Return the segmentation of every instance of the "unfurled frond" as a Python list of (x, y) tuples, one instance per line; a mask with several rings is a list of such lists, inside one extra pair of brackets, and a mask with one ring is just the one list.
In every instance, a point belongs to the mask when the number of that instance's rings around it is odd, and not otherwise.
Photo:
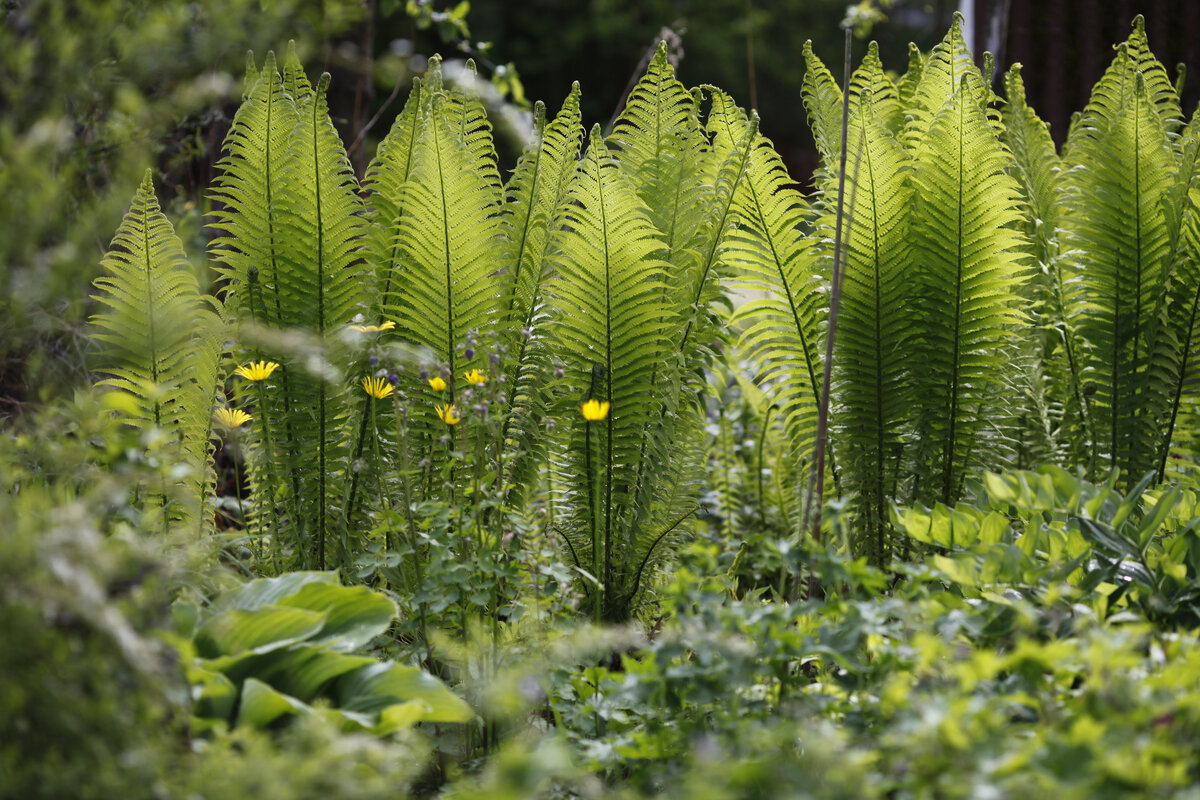
[(863, 94), (869, 92), (873, 109), (872, 114), (887, 131), (898, 132), (904, 123), (905, 110), (901, 103), (896, 85), (890, 77), (884, 72), (877, 43), (872, 41), (860, 65), (851, 76), (850, 88), (851, 102), (851, 113), (857, 112)]
[(1157, 468), (1160, 481), (1170, 473), (1194, 473), (1200, 466), (1200, 383), (1200, 188), (1192, 187), (1188, 201), (1170, 294), (1169, 319), (1173, 322), (1170, 339), (1163, 337), (1161, 347), (1167, 347), (1168, 364), (1176, 368), (1166, 374), (1169, 380), (1163, 440), (1159, 447)]
[(551, 221), (574, 168), (582, 137), (579, 84), (575, 84), (552, 123), (546, 123), (544, 104), (539, 103), (535, 109), (535, 136), (520, 158), (505, 191), (507, 203), (511, 213), (514, 243), (511, 281), (514, 291), (508, 302), (508, 325), (529, 326), (534, 310), (541, 301), (541, 284), (546, 270)]
[(700, 230), (706, 220), (706, 204), (712, 189), (713, 154), (699, 124), (695, 98), (676, 78), (667, 57), (667, 43), (661, 42), (646, 72), (633, 89), (607, 140), (607, 144), (633, 183), (651, 215), (652, 224), (665, 236), (667, 256), (676, 276), (687, 282), (690, 273), (695, 272), (696, 248), (702, 246)]
[[(561, 427), (572, 432), (571, 457), (561, 465), (560, 484), (573, 526), (565, 533), (584, 570), (602, 567), (603, 601), (594, 598), (602, 618), (623, 619), (630, 613), (637, 566), (646, 554), (637, 552), (638, 531), (651, 520), (653, 499), (673, 494), (673, 487), (659, 485), (659, 491), (646, 491), (638, 480), (656, 481), (666, 476), (642, 469), (644, 460), (655, 465), (667, 463), (673, 424), (648, 440), (645, 431), (659, 429), (665, 407), (678, 394), (679, 364), (669, 352), (669, 339), (680, 322), (664, 294), (666, 270), (662, 237), (649, 221), (647, 210), (605, 144), (597, 127), (593, 129), (587, 151), (574, 172), (556, 226), (555, 246), (561, 260), (552, 287), (554, 298), (554, 341), (566, 367), (569, 392)], [(610, 411), (601, 422), (586, 422), (576, 406), (587, 397), (610, 403)]]
[(148, 169), (102, 263), (104, 274), (96, 280), (97, 300), (107, 308), (92, 318), (94, 338), (101, 343), (95, 359), (95, 370), (106, 377), (98, 384), (119, 391), (130, 399), (119, 406), (124, 422), (146, 431), (159, 430), (169, 438), (168, 454), (190, 470), (182, 503), (175, 503), (156, 486), (149, 490), (168, 506), (166, 516), (180, 522), (196, 521), (210, 485), (210, 422), (217, 386), (215, 372), (222, 335), (219, 317), (199, 292), (197, 281), (178, 237), (159, 207)]
[(681, 309), (686, 319), (678, 345), (678, 350), (688, 358), (694, 348), (722, 335), (718, 332), (723, 320), (716, 315), (717, 307), (727, 303), (726, 294), (728, 285), (735, 280), (738, 268), (728, 241), (735, 233), (740, 217), (735, 204), (749, 173), (753, 148), (758, 138), (758, 118), (756, 114), (750, 120), (723, 124), (727, 130), (740, 136), (726, 152), (717, 172), (714, 185), (704, 198), (702, 222), (696, 233), (679, 277), (680, 299), (688, 304)]
[(919, 497), (951, 504), (959, 494), (965, 473), (976, 465), (994, 460), (996, 455), (983, 438), (991, 406), (1002, 398), (1001, 388), (1008, 365), (1004, 349), (1019, 318), (1014, 307), (1021, 260), (1029, 246), (1019, 231), (1019, 189), (1007, 172), (1011, 162), (982, 109), (971, 78), (964, 77), (915, 147), (912, 177), (916, 201), (913, 220), (914, 262), (918, 268), (920, 324), (909, 338), (908, 348), (917, 374), (915, 383), (921, 416), (917, 428), (921, 448), (918, 457)]
[(218, 221), (213, 225), (223, 233), (213, 240), (213, 255), (217, 261), (227, 309), (237, 316), (262, 324), (279, 324), (283, 315), (278, 291), (284, 237), (278, 200), (288, 159), (291, 136), (299, 120), (293, 98), (285, 92), (272, 52), (268, 53), (262, 71), (236, 114), (224, 144), (225, 154), (218, 166), (221, 171), (213, 196), (223, 207), (214, 213)]
[(404, 107), (378, 148), (365, 173), (365, 187), (368, 191), (368, 231), (364, 241), (363, 256), (370, 270), (376, 277), (376, 295), (370, 299), (373, 308), (386, 309), (393, 303), (391, 296), (394, 286), (395, 273), (392, 267), (397, 258), (397, 244), (394, 234), (403, 211), (403, 186), (411, 171), (418, 131), (419, 110), (424, 96), (422, 79), (414, 80)]
[[(890, 498), (895, 495), (906, 424), (913, 400), (907, 372), (921, 368), (904, 342), (915, 321), (908, 295), (913, 266), (910, 227), (912, 189), (908, 181), (909, 157), (887, 127), (888, 101), (880, 111), (869, 88), (864, 90), (849, 129), (848, 153), (853, 163), (848, 168), (846, 196), (853, 199), (852, 212), (846, 217), (840, 309), (834, 355), (833, 400), (834, 435), (844, 487), (853, 493), (853, 509), (858, 515), (856, 547), (880, 565), (888, 559), (886, 530)], [(824, 227), (832, 240), (833, 216), (824, 219)], [(823, 246), (832, 250), (831, 240)]]
[[(395, 234), (399, 246), (397, 262), (393, 265), (395, 290), (385, 314), (396, 321), (398, 333), (409, 341), (430, 348), (438, 360), (448, 365), (452, 376), (478, 365), (476, 360), (463, 358), (462, 348), (469, 331), (487, 332), (497, 321), (502, 292), (498, 271), (506, 262), (507, 237), (501, 186), (493, 180), (495, 165), (472, 154), (459, 137), (459, 120), (448, 117), (446, 95), (432, 97), (422, 114), (412, 169), (403, 192), (404, 211)], [(451, 383), (451, 400), (456, 396)]]
[(340, 138), (329, 117), (326, 95), (330, 77), (325, 73), (311, 98), (298, 102), (298, 124), (292, 133), (286, 170), (281, 177), (284, 187), (276, 196), (285, 220), (283, 247), (285, 256), (279, 270), (277, 291), (282, 307), (282, 323), (307, 328), (321, 334), (345, 323), (364, 308), (362, 250), (365, 229), (356, 180)]
[(980, 72), (966, 46), (962, 31), (963, 18), (956, 14), (952, 25), (946, 35), (923, 62), (919, 78), (911, 98), (904, 107), (908, 119), (900, 138), (911, 154), (922, 143), (934, 117), (940, 113), (951, 96), (957, 93), (964, 80), (967, 84), (969, 95), (983, 106), (991, 96), (990, 89), (984, 86)]
[[(358, 186), (341, 141), (329, 117), (326, 98), (330, 75), (323, 74), (315, 91), (297, 100), (298, 121), (292, 132), (286, 166), (276, 198), (281, 220), (281, 246), (276, 289), (281, 311), (279, 323), (314, 333), (319, 341), (339, 329), (365, 308), (365, 270), (361, 259), (364, 225)], [(316, 538), (305, 546), (304, 564), (324, 569), (329, 562), (328, 533), (338, 522), (335, 511), (337, 476), (346, 466), (345, 404), (341, 399), (345, 389), (308, 374), (300, 358), (285, 366), (282, 397), (273, 398), (271, 413), (281, 420), (286, 460), (300, 477), (292, 485), (301, 535)], [(292, 79), (302, 90), (303, 72)]]
[(1079, 449), (1058, 452), (1062, 445), (1086, 440), (1083, 387), (1080, 377), (1079, 344), (1073, 328), (1066, 324), (1066, 289), (1058, 242), (1064, 169), (1046, 124), (1027, 103), (1020, 65), (1015, 63), (1005, 78), (1007, 101), (1003, 109), (1003, 141), (1012, 154), (1012, 174), (1021, 190), (1023, 227), (1031, 245), (1031, 279), (1026, 285), (1026, 294), (1037, 333), (1019, 341), (1021, 367), (1017, 372), (1023, 408), (1013, 410), (1025, 421), (1018, 433), (1020, 466), (1030, 464), (1029, 458), (1049, 459), (1065, 457), (1073, 463), (1081, 463), (1087, 456)]
[[(1160, 120), (1150, 102), (1139, 74), (1128, 102), (1106, 125), (1102, 115), (1086, 116), (1070, 153), (1067, 191), (1064, 198), (1063, 247), (1074, 274), (1070, 313), (1083, 344), (1084, 379), (1087, 383), (1095, 470), (1116, 467), (1134, 479), (1153, 468), (1160, 432), (1161, 386), (1152, 369), (1151, 353), (1157, 322), (1155, 317), (1169, 264), (1170, 238), (1162, 204), (1171, 189), (1174, 165), (1171, 148)], [(1101, 80), (1096, 93), (1106, 93), (1111, 82)]]
[(1147, 98), (1167, 133), (1173, 134), (1181, 128), (1183, 116), (1179, 95), (1164, 66), (1155, 56), (1150, 47), (1145, 28), (1145, 21), (1143, 15), (1137, 15), (1132, 23), (1133, 29), (1125, 44), (1127, 53), (1136, 72), (1141, 75), (1144, 82)]
[(283, 80), (284, 88), (297, 104), (311, 99), (314, 93), (313, 88), (307, 77), (303, 66), (298, 58), (294, 40), (290, 41), (288, 47), (283, 67)]
[(739, 223), (726, 237), (726, 258), (742, 272), (733, 287), (753, 293), (766, 292), (766, 297), (749, 300), (736, 311), (730, 324), (740, 332), (739, 350), (759, 368), (759, 381), (771, 390), (786, 421), (795, 459), (809, 459), (815, 439), (822, 359), (818, 331), (827, 306), (825, 291), (817, 274), (813, 241), (804, 234), (810, 223), (807, 203), (795, 187), (772, 143), (760, 134), (756, 138), (745, 177), (734, 201)]
[(695, 90), (710, 97), (710, 107), (705, 122), (706, 135), (710, 138), (715, 153), (720, 157), (725, 157), (737, 146), (748, 122), (747, 116), (728, 94), (715, 86), (705, 85)]
[(801, 91), (811, 130), (822, 160), (827, 165), (837, 163), (841, 147), (842, 92), (838, 84), (826, 66), (815, 53), (810, 40), (805, 42), (803, 52), (806, 68)]
[(502, 325), (510, 347), (504, 370), (510, 391), (510, 415), (504, 433), (505, 439), (523, 442), (510, 466), (509, 485), (518, 489), (531, 481), (548, 437), (535, 435), (545, 415), (544, 389), (546, 376), (553, 368), (547, 363), (549, 352), (542, 330), (545, 314), (544, 283), (552, 268), (552, 226), (555, 214), (575, 167), (582, 136), (579, 87), (576, 83), (552, 122), (546, 123), (544, 104), (535, 105), (534, 137), (523, 153), (506, 188), (506, 198), (512, 221), (510, 229), (513, 240), (507, 281), (512, 290), (504, 302)]

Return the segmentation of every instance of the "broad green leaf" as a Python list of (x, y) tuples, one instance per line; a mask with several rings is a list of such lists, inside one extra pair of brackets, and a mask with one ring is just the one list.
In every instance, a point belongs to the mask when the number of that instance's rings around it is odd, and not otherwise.
[(288, 716), (304, 713), (311, 713), (311, 708), (306, 704), (277, 690), (265, 683), (253, 678), (248, 678), (243, 685), (237, 720), (237, 726), (245, 725), (258, 728), (265, 728), (282, 716)]
[(332, 571), (324, 572), (300, 571), (283, 574), (277, 577), (257, 579), (245, 584), (226, 598), (222, 599), (217, 605), (218, 609), (233, 608), (245, 610), (253, 610), (265, 606), (278, 604), (281, 600), (295, 594), (307, 585), (315, 583), (331, 585), (337, 585), (337, 573)]
[(318, 635), (308, 641), (310, 645), (325, 646), (340, 652), (350, 652), (366, 645), (375, 637), (385, 632), (397, 613), (397, 606), (391, 599), (364, 586), (346, 587), (331, 583), (315, 582), (304, 585), (299, 591), (280, 600), (280, 605), (327, 613), (325, 623)]
[(339, 678), (335, 689), (338, 705), (347, 711), (373, 713), (381, 713), (387, 706), (414, 700), (425, 704), (424, 720), (434, 722), (465, 722), (474, 718), (474, 712), (442, 682), (433, 676), (415, 667), (393, 663), (385, 663), (363, 667)]
[(248, 654), (261, 655), (310, 638), (322, 630), (327, 617), (326, 613), (281, 606), (267, 606), (250, 611), (234, 608), (205, 622), (196, 633), (195, 640), (197, 652), (203, 658)]

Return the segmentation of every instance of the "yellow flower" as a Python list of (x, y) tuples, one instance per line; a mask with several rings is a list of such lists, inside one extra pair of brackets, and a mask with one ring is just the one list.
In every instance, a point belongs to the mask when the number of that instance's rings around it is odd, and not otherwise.
[(486, 382), (486, 376), (477, 369), (473, 369), (463, 374), (464, 376), (469, 383), (473, 385), (479, 385)]
[(214, 411), (214, 420), (220, 425), (226, 428), (233, 429), (237, 428), (248, 422), (252, 419), (251, 415), (239, 409), (233, 409), (226, 407), (220, 407)]
[(581, 413), (588, 422), (604, 420), (607, 416), (611, 405), (609, 401), (600, 401), (593, 399), (589, 399), (582, 404), (580, 408)]
[(377, 399), (384, 399), (391, 395), (395, 388), (384, 378), (378, 378), (364, 377), (362, 381), (362, 386), (367, 394)]
[(429, 379), (429, 384), (432, 390), (436, 392), (441, 392), (446, 389), (447, 385), (444, 379), (439, 376), (435, 376)]
[(359, 325), (355, 324), (349, 325), (350, 330), (366, 333), (377, 333), (395, 328), (395, 322), (389, 320), (377, 325)]
[(235, 370), (235, 374), (249, 381), (258, 382), (266, 379), (281, 365), (272, 361), (258, 361), (244, 366), (240, 366)]
[(461, 419), (456, 405), (437, 405), (435, 410), (439, 418), (447, 425), (456, 425)]

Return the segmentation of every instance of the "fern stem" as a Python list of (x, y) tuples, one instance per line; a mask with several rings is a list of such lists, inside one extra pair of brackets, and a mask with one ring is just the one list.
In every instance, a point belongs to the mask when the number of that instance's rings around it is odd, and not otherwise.
[(957, 152), (957, 166), (958, 172), (956, 218), (957, 225), (955, 262), (956, 266), (953, 323), (953, 346), (951, 360), (950, 406), (949, 431), (943, 455), (942, 502), (948, 505), (953, 503), (952, 490), (959, 402), (961, 328), (962, 280), (964, 226), (963, 191), (965, 154), (963, 150), (962, 133), (965, 124), (962, 118), (966, 108), (966, 102), (959, 102), (959, 146)]
[[(824, 479), (826, 451), (828, 436), (828, 419), (833, 353), (840, 303), (842, 272), (844, 267), (842, 247), (844, 218), (846, 214), (844, 199), (848, 148), (849, 102), (849, 79), (851, 71), (851, 32), (848, 27), (845, 32), (842, 125), (837, 211), (835, 227), (834, 259), (824, 364), (820, 395), (816, 440), (814, 447), (814, 479), (816, 483), (816, 507), (812, 525), (812, 537), (814, 542), (821, 544), (820, 522), (824, 497)], [(817, 578), (814, 573), (810, 578), (810, 595), (815, 593), (818, 588)], [(805, 521), (809, 516), (809, 506), (815, 501), (811, 491), (806, 501)]]

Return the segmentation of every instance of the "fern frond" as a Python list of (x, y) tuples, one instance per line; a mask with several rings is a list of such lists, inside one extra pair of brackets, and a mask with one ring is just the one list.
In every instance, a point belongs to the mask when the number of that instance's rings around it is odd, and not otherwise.
[(678, 273), (687, 270), (689, 262), (694, 261), (694, 240), (705, 220), (705, 205), (712, 183), (703, 179), (711, 171), (712, 154), (699, 124), (695, 98), (676, 78), (667, 57), (666, 42), (661, 42), (644, 75), (634, 87), (607, 140), (607, 145), (631, 179), (651, 215), (651, 221), (665, 236), (669, 261)]
[(123, 421), (145, 431), (156, 429), (168, 436), (166, 454), (189, 471), (182, 503), (172, 503), (171, 492), (151, 489), (167, 507), (165, 518), (183, 523), (197, 520), (210, 483), (210, 442), (211, 418), (217, 386), (215, 375), (222, 337), (218, 327), (221, 319), (199, 293), (198, 284), (181, 243), (159, 205), (148, 169), (101, 265), (105, 274), (96, 280), (97, 300), (108, 309), (92, 317), (93, 336), (101, 345), (96, 355), (95, 370), (106, 377), (97, 384), (124, 393), (131, 401), (121, 405)]
[[(1064, 197), (1063, 249), (1069, 255), (1074, 287), (1071, 312), (1083, 343), (1084, 378), (1094, 390), (1091, 399), (1095, 461), (1136, 477), (1153, 468), (1159, 435), (1160, 387), (1150, 369), (1156, 313), (1167, 270), (1171, 242), (1162, 204), (1171, 188), (1174, 163), (1162, 122), (1153, 109), (1139, 74), (1133, 73), (1134, 92), (1107, 125), (1102, 114), (1086, 115), (1070, 153), (1067, 191)], [(1111, 84), (1102, 81), (1096, 90), (1103, 98)]]
[(546, 123), (544, 104), (535, 104), (535, 136), (521, 156), (506, 188), (507, 206), (511, 212), (513, 244), (509, 266), (511, 290), (503, 311), (503, 329), (508, 341), (510, 355), (504, 366), (510, 393), (510, 412), (504, 432), (504, 440), (520, 442), (507, 482), (515, 491), (532, 482), (546, 437), (534, 435), (545, 415), (544, 379), (551, 369), (542, 327), (546, 315), (543, 285), (552, 268), (552, 222), (575, 166), (582, 138), (579, 86), (576, 82), (553, 121)]
[(873, 107), (872, 114), (885, 129), (894, 133), (900, 130), (904, 122), (905, 110), (901, 103), (896, 85), (890, 77), (884, 72), (877, 43), (872, 41), (864, 58), (852, 75), (850, 84), (851, 106), (851, 113), (858, 111), (863, 93), (869, 93)]
[[(857, 549), (879, 565), (888, 559), (887, 536), (889, 499), (895, 495), (906, 424), (913, 399), (908, 381), (909, 371), (922, 368), (905, 346), (905, 339), (914, 322), (908, 297), (912, 265), (910, 218), (913, 192), (908, 180), (910, 158), (888, 129), (889, 101), (879, 110), (870, 89), (864, 89), (849, 130), (848, 153), (853, 153), (854, 167), (848, 169), (846, 194), (854, 199), (853, 214), (847, 217), (843, 258), (842, 292), (835, 349), (832, 395), (835, 404), (834, 433), (845, 488), (853, 493), (853, 509), (859, 516)], [(823, 228), (831, 240), (833, 233), (833, 218), (825, 218)], [(832, 242), (826, 239), (825, 248), (832, 250)]]
[(1194, 115), (1182, 134), (1182, 141), (1178, 149), (1181, 155), (1175, 178), (1163, 206), (1171, 242), (1170, 270), (1157, 314), (1153, 359), (1166, 384), (1162, 425), (1164, 430), (1157, 457), (1158, 480), (1165, 480), (1169, 469), (1177, 473), (1195, 469), (1200, 462), (1200, 450), (1196, 449), (1194, 438), (1188, 435), (1196, 426), (1195, 409), (1200, 365), (1200, 268), (1200, 119)]
[[(1068, 463), (1084, 463), (1086, 454), (1080, 445), (1088, 439), (1080, 360), (1080, 345), (1073, 327), (1067, 324), (1066, 293), (1058, 236), (1065, 168), (1051, 138), (1048, 126), (1027, 103), (1020, 65), (1015, 63), (1005, 77), (1007, 102), (1003, 110), (1004, 129), (1002, 139), (1013, 156), (1012, 173), (1022, 191), (1024, 230), (1032, 247), (1029, 253), (1034, 267), (1025, 291), (1039, 335), (1026, 337), (1021, 342), (1020, 396), (1024, 405), (1017, 418), (1026, 422), (1017, 433), (1019, 454), (1043, 460), (1063, 459)], [(1055, 452), (1062, 443), (1068, 445), (1066, 452)]]
[(394, 234), (400, 218), (403, 214), (403, 187), (410, 173), (417, 139), (419, 110), (426, 96), (421, 78), (416, 78), (403, 108), (388, 133), (380, 143), (375, 156), (367, 167), (364, 184), (368, 192), (367, 234), (364, 240), (363, 256), (369, 268), (376, 277), (376, 288), (371, 302), (380, 313), (372, 316), (383, 316), (392, 304), (391, 294), (394, 288), (394, 273), (393, 266), (397, 259), (397, 244)]
[[(322, 75), (315, 90), (297, 101), (298, 122), (290, 139), (288, 159), (277, 201), (283, 223), (277, 289), (281, 310), (280, 323), (310, 331), (323, 340), (365, 309), (364, 285), (365, 271), (360, 255), (365, 231), (357, 183), (341, 141), (329, 117), (326, 97), (330, 79), (328, 73)], [(303, 520), (297, 529), (317, 536), (309, 555), (318, 569), (326, 568), (328, 534), (341, 517), (336, 510), (336, 475), (345, 465), (346, 449), (344, 387), (330, 384), (324, 376), (309, 376), (300, 362), (285, 364), (285, 399), (283, 428), (288, 438), (284, 448), (292, 474), (301, 476), (292, 484)], [(301, 71), (292, 81), (303, 90)]]
[[(507, 224), (499, 181), (493, 179), (494, 163), (468, 150), (459, 136), (461, 120), (446, 115), (449, 99), (444, 94), (432, 97), (418, 124), (421, 131), (413, 158), (413, 166), (403, 192), (404, 213), (395, 232), (399, 258), (393, 266), (396, 291), (385, 313), (397, 323), (397, 332), (410, 342), (430, 348), (437, 359), (449, 366), (452, 378), (480, 363), (461, 354), (468, 331), (487, 332), (496, 324), (502, 291), (497, 272), (506, 261)], [(457, 395), (451, 382), (451, 400)]]
[(770, 388), (784, 415), (795, 457), (807, 459), (814, 444), (822, 362), (819, 329), (827, 307), (826, 293), (818, 274), (812, 240), (804, 234), (809, 225), (809, 206), (795, 187), (779, 155), (767, 138), (759, 134), (755, 139), (747, 172), (734, 202), (740, 224), (726, 236), (726, 259), (742, 268), (742, 275), (732, 282), (733, 288), (755, 293), (766, 292), (767, 296), (744, 303), (734, 314), (730, 325), (741, 331), (738, 349), (759, 367), (759, 382)]
[(217, 220), (212, 226), (223, 232), (212, 241), (212, 254), (217, 262), (226, 308), (233, 314), (261, 324), (281, 324), (283, 312), (278, 292), (283, 233), (278, 198), (288, 158), (291, 135), (299, 120), (293, 99), (285, 91), (272, 53), (268, 53), (262, 71), (237, 112), (224, 143), (225, 154), (218, 164), (220, 171), (212, 197), (224, 207), (213, 213)]
[[(911, 108), (917, 87), (920, 82), (924, 67), (924, 57), (917, 45), (910, 42), (908, 48), (908, 65), (905, 74), (897, 80), (897, 91), (901, 108), (906, 109)], [(894, 134), (899, 135), (903, 127), (893, 130)]]
[[(648, 443), (645, 433), (662, 420), (664, 407), (678, 391), (678, 366), (670, 367), (669, 339), (679, 322), (663, 293), (666, 266), (661, 235), (649, 221), (648, 213), (595, 126), (586, 152), (576, 169), (556, 223), (555, 244), (562, 260), (551, 288), (555, 297), (553, 341), (570, 373), (561, 429), (572, 432), (571, 457), (559, 461), (559, 485), (566, 487), (564, 503), (571, 512), (573, 548), (586, 563), (604, 564), (602, 615), (608, 618), (627, 618), (628, 594), (635, 576), (626, 571), (638, 526), (650, 511), (645, 500), (663, 492), (646, 492), (637, 484), (639, 477), (654, 480), (653, 472), (642, 472), (642, 459), (654, 464), (669, 462), (670, 426)], [(586, 396), (611, 403), (611, 409), (603, 422), (585, 422), (576, 404)]]
[(910, 100), (904, 105), (908, 119), (900, 138), (912, 154), (922, 142), (935, 116), (941, 113), (951, 96), (957, 94), (964, 80), (967, 84), (969, 95), (983, 106), (991, 96), (990, 88), (984, 86), (981, 74), (965, 44), (962, 31), (963, 18), (957, 12), (951, 27), (943, 39), (923, 62), (920, 76)]
[(842, 92), (836, 80), (812, 48), (812, 42), (808, 39), (802, 48), (806, 67), (801, 90), (803, 101), (818, 151), (824, 164), (837, 164), (841, 148), (841, 124)]
[[(968, 469), (996, 458), (982, 439), (988, 414), (1007, 367), (1004, 349), (1019, 319), (1014, 307), (1020, 264), (1029, 245), (1016, 228), (1020, 224), (1018, 187), (1008, 174), (1011, 158), (1001, 146), (974, 90), (975, 79), (964, 76), (915, 148), (912, 178), (916, 200), (913, 219), (914, 263), (918, 265), (920, 324), (910, 337), (908, 347), (918, 374), (915, 383), (922, 416), (917, 429), (923, 452), (918, 452), (918, 478), (925, 486), (918, 493), (922, 499), (953, 503)], [(940, 67), (927, 68), (926, 76), (942, 74)]]

